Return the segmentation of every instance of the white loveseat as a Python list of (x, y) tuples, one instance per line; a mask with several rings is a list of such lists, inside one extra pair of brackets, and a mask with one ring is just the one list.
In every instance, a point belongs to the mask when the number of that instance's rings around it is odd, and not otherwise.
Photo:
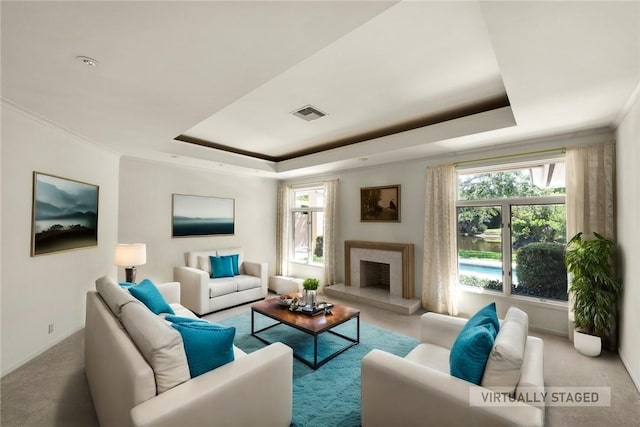
[[(265, 298), (268, 292), (268, 263), (263, 263), (244, 261), (242, 248), (227, 248), (204, 251), (194, 251), (185, 253), (185, 266), (174, 267), (174, 280), (181, 283), (181, 296), (182, 304), (192, 311), (200, 315)], [(239, 275), (229, 277), (211, 278), (211, 266), (209, 262), (209, 256), (226, 256), (238, 254)]]
[(396, 425), (401, 426), (544, 426), (544, 404), (534, 404), (534, 397), (544, 392), (543, 353), (543, 340), (525, 334), (521, 341), (525, 341), (519, 376), (516, 380), (515, 396), (526, 393), (531, 402), (513, 401), (508, 399), (496, 406), (489, 406), (478, 399), (482, 394), (494, 396), (495, 387), (491, 389), (478, 386), (450, 375), (449, 359), (450, 351), (460, 331), (468, 320), (434, 313), (426, 313), (421, 318), (421, 343), (404, 358), (378, 350), (372, 351), (362, 359), (362, 423), (363, 427)]
[[(234, 346), (235, 360), (194, 378), (189, 378), (189, 367), (174, 364), (167, 368), (167, 361), (177, 353), (185, 355), (180, 334), (159, 317), (154, 314), (111, 279), (104, 276), (95, 282), (99, 292), (91, 291), (86, 294), (85, 369), (89, 387), (100, 425), (104, 427), (151, 426), (290, 426), (292, 414), (292, 350), (279, 342), (248, 354)], [(174, 282), (156, 285), (177, 316), (197, 317), (180, 305), (180, 284)], [(167, 381), (179, 384), (167, 388)], [(164, 366), (162, 373), (158, 365)]]

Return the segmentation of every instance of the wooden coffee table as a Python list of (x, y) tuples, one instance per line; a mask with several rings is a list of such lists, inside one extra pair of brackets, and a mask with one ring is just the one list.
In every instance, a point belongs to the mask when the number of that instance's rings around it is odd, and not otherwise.
[[(315, 370), (342, 353), (359, 343), (360, 335), (360, 311), (350, 307), (334, 303), (331, 314), (320, 314), (313, 316), (292, 311), (278, 303), (279, 298), (271, 298), (252, 304), (251, 309), (251, 334), (266, 344), (272, 344), (258, 334), (281, 324), (290, 326), (314, 337), (314, 357), (312, 362), (304, 358), (293, 348), (293, 356)], [(326, 332), (335, 335), (348, 341), (345, 347), (318, 361), (318, 336)], [(336, 332), (330, 329), (355, 318), (357, 322), (357, 333), (355, 339)], [(256, 331), (254, 320), (255, 312), (279, 322)]]

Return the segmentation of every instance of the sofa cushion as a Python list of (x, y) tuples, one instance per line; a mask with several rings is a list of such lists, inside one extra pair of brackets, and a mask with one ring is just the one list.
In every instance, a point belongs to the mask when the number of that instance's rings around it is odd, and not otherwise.
[(217, 252), (217, 256), (221, 256), (238, 255), (238, 263), (239, 269), (238, 274), (242, 274), (240, 272), (242, 264), (244, 260), (243, 255), (243, 251), (241, 247), (234, 247), (232, 248), (228, 248), (218, 249)]
[(486, 365), (481, 385), (497, 391), (507, 391), (513, 394), (519, 382), (528, 334), (528, 315), (523, 311), (515, 307), (511, 307), (508, 311), (502, 324), (500, 331), (497, 335)]
[(233, 277), (229, 278), (225, 278), (209, 279), (209, 290), (210, 298), (216, 297), (237, 292), (238, 288), (236, 278)]
[(205, 323), (209, 323), (208, 321), (197, 318), (188, 317), (177, 315), (168, 315), (164, 317), (164, 319), (172, 323), (178, 324), (187, 323), (198, 322)]
[(211, 268), (211, 272), (210, 277), (214, 278), (233, 277), (234, 275), (232, 262), (232, 258), (229, 256), (222, 257), (214, 256), (210, 257)]
[[(172, 308), (175, 315), (185, 317), (196, 319), (198, 318), (194, 313), (180, 304), (174, 303), (170, 304), (171, 308)], [(164, 314), (168, 315), (172, 314), (166, 313)]]
[(240, 275), (234, 277), (237, 283), (237, 291), (241, 291), (249, 289), (258, 288), (262, 285), (260, 279), (254, 276)]
[(138, 302), (138, 300), (129, 293), (126, 289), (122, 287), (111, 278), (107, 276), (103, 276), (95, 281), (96, 286), (96, 290), (105, 302), (113, 314), (120, 318), (122, 307), (128, 303), (133, 302)]
[(174, 314), (174, 311), (166, 301), (158, 289), (152, 281), (148, 279), (145, 279), (137, 285), (129, 288), (129, 292), (136, 298), (146, 305), (154, 314), (167, 313)]
[(181, 335), (175, 330), (169, 326), (159, 317), (155, 315), (147, 308), (141, 304), (128, 304), (122, 307), (121, 320), (130, 337), (154, 372), (157, 390), (158, 394), (168, 390), (190, 379), (189, 367)]
[(448, 375), (450, 371), (449, 361), (450, 351), (449, 349), (441, 346), (429, 343), (422, 343), (418, 345), (405, 356), (405, 359), (423, 366), (426, 366), (444, 373)]
[(487, 323), (468, 328), (463, 328), (453, 344), (449, 357), (450, 371), (451, 375), (477, 385), (481, 382), (486, 363), (494, 343), (496, 332), (492, 323)]
[(208, 256), (198, 256), (197, 259), (198, 260), (197, 264), (197, 268), (199, 269), (207, 272), (210, 277), (211, 275), (211, 266), (210, 257)]
[(196, 268), (200, 268), (198, 262), (198, 257), (202, 257), (207, 258), (210, 256), (217, 256), (217, 250), (210, 250), (206, 251), (194, 251), (185, 253), (185, 260), (186, 266)]
[(218, 325), (202, 321), (190, 321), (192, 322), (174, 323), (172, 325), (181, 335), (183, 340), (188, 362), (190, 374), (192, 378), (196, 377), (234, 360), (234, 353), (233, 342), (235, 334), (235, 328)]

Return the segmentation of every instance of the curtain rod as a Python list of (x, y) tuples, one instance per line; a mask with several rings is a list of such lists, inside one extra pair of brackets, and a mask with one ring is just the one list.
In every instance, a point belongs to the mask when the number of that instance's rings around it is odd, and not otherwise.
[(454, 165), (456, 167), (460, 165), (482, 162), (497, 160), (512, 158), (523, 157), (532, 155), (550, 153), (555, 152), (565, 154), (566, 150), (566, 147), (557, 148), (528, 152), (524, 153), (512, 154), (504, 155), (478, 159), (455, 162)]

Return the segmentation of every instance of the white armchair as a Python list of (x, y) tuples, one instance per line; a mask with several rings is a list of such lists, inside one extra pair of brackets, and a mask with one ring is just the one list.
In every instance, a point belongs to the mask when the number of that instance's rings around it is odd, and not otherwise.
[[(378, 350), (372, 351), (362, 359), (362, 423), (363, 427), (396, 425), (409, 426), (540, 426), (544, 425), (544, 403), (537, 406), (523, 402), (509, 401), (499, 406), (471, 405), (472, 392), (485, 391), (493, 394), (493, 389), (479, 387), (449, 374), (449, 354), (458, 334), (467, 320), (428, 312), (421, 317), (421, 343), (404, 358)], [(515, 390), (544, 392), (543, 365), (543, 340), (527, 335), (526, 340), (519, 381)]]

